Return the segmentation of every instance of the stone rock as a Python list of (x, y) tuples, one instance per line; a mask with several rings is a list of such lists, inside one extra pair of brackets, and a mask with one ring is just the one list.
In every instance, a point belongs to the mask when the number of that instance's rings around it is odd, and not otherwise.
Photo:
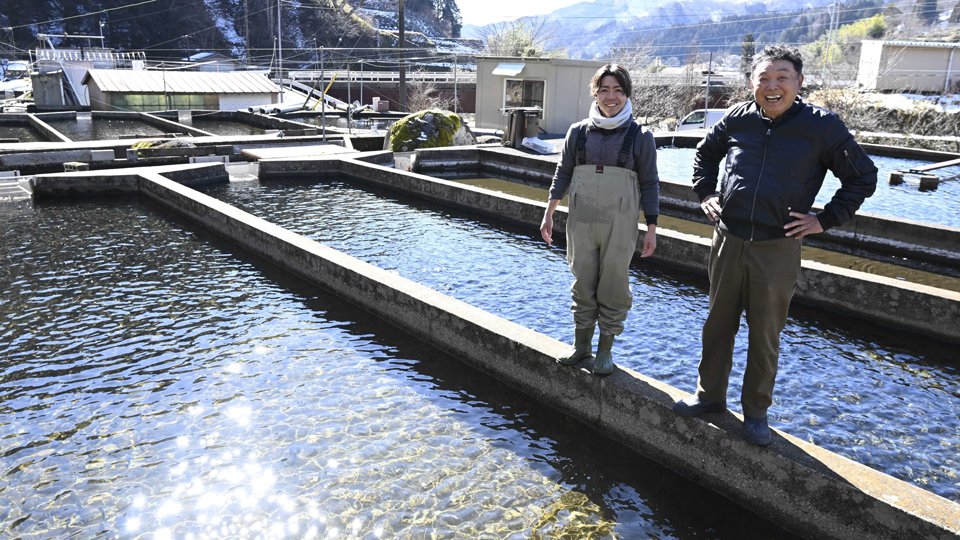
[(476, 144), (476, 138), (466, 127), (458, 115), (450, 111), (435, 109), (429, 109), (407, 115), (393, 124), (390, 128), (384, 142), (384, 149), (396, 152), (407, 152), (422, 148), (468, 145)]

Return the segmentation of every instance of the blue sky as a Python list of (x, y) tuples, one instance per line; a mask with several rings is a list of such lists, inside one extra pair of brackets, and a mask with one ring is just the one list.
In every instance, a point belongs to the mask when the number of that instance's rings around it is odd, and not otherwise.
[(464, 24), (482, 25), (513, 20), (520, 17), (545, 14), (566, 6), (579, 2), (584, 0), (457, 0)]

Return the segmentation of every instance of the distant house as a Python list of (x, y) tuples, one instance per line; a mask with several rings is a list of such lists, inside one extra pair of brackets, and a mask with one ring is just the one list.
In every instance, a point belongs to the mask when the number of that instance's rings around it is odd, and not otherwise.
[(211, 52), (207, 51), (194, 54), (183, 60), (192, 64), (188, 69), (199, 71), (225, 72), (234, 71), (240, 68), (241, 64), (235, 59), (216, 52)]
[(278, 101), (279, 87), (262, 74), (250, 72), (227, 72), (223, 73), (203, 72), (108, 70), (88, 70), (83, 80), (88, 89), (91, 110), (157, 111), (162, 110), (235, 110)]
[(880, 40), (864, 40), (862, 43), (857, 78), (857, 85), (866, 90), (912, 92), (951, 93), (957, 92), (960, 79), (960, 43)]
[(504, 128), (506, 124), (505, 110), (515, 107), (540, 107), (544, 112), (539, 126), (548, 133), (563, 134), (572, 123), (586, 117), (592, 98), (589, 92), (589, 82), (595, 72), (604, 62), (548, 58), (504, 57), (488, 57), (478, 56), (477, 68), (476, 127), (489, 129)]
[(125, 69), (136, 70), (143, 69), (145, 62), (145, 53), (136, 51), (118, 52), (103, 48), (85, 48), (81, 49), (37, 49), (29, 51), (35, 72), (31, 74), (33, 95), (38, 110), (74, 110), (90, 106), (89, 97), (82, 82), (88, 70), (94, 69), (103, 70)]

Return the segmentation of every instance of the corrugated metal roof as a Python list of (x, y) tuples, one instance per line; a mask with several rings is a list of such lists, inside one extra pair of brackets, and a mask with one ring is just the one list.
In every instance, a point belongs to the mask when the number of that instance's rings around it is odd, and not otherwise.
[(863, 40), (866, 41), (871, 41), (880, 42), (888, 46), (902, 46), (911, 47), (934, 48), (960, 48), (960, 43), (956, 42), (917, 41), (903, 40)]
[(151, 93), (186, 93), (190, 94), (207, 93), (217, 94), (270, 93), (279, 93), (279, 87), (260, 72), (194, 72), (170, 71), (104, 70), (94, 69), (88, 71), (82, 82), (87, 85), (91, 79), (102, 92)]

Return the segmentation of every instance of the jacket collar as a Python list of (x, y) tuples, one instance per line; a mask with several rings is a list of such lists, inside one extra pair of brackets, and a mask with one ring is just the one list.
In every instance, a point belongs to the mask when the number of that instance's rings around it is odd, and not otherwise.
[(802, 99), (798, 96), (790, 108), (777, 118), (772, 120), (763, 115), (763, 110), (754, 99), (753, 105), (756, 109), (757, 115), (765, 122), (773, 126), (775, 126), (795, 116), (805, 105)]

